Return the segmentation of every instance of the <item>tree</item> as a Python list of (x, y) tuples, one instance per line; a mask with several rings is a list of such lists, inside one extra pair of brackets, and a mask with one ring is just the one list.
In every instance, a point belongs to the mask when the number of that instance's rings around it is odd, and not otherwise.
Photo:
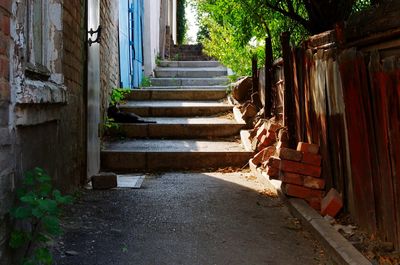
[[(202, 35), (207, 37), (202, 41), (208, 54), (215, 57), (220, 60), (232, 69), (237, 68), (250, 69), (248, 64), (242, 65), (242, 59), (236, 65), (231, 55), (235, 54), (245, 56), (244, 61), (249, 62), (253, 52), (249, 45), (249, 41), (255, 38), (260, 41), (269, 36), (272, 40), (275, 57), (280, 56), (280, 50), (279, 37), (282, 32), (289, 31), (292, 37), (292, 42), (298, 43), (304, 39), (310, 34), (314, 34), (333, 29), (336, 23), (346, 20), (354, 10), (358, 11), (369, 5), (371, 0), (238, 0), (234, 1), (230, 0), (197, 0), (197, 8), (199, 13), (200, 23), (200, 28), (205, 29), (207, 34)], [(239, 73), (245, 74), (249, 70), (245, 70)], [(259, 62), (263, 62), (263, 58), (259, 58)], [(224, 47), (225, 51), (220, 51)], [(228, 40), (226, 36), (230, 36)]]

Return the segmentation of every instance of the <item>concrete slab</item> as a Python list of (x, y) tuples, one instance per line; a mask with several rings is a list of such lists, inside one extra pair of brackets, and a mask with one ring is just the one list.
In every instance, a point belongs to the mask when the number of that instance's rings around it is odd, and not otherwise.
[(222, 65), (217, 61), (161, 61), (159, 66), (162, 67), (217, 67)]
[(253, 153), (244, 150), (239, 143), (226, 141), (176, 140), (128, 140), (118, 142), (106, 143), (101, 154), (101, 162), (103, 170), (110, 170), (116, 172), (143, 171), (154, 171), (159, 170), (163, 171), (182, 170), (188, 170), (217, 169), (223, 167), (244, 167)]
[(145, 175), (142, 174), (138, 175), (131, 174), (128, 174), (124, 175), (118, 175), (117, 177), (117, 181), (118, 183), (117, 188), (124, 188), (139, 189), (141, 186), (145, 178)]
[(214, 115), (230, 111), (232, 110), (232, 106), (222, 102), (212, 101), (129, 101), (120, 107), (120, 109), (125, 111), (134, 113), (140, 116), (147, 117), (182, 117), (205, 116)]
[(191, 68), (183, 67), (179, 68), (173, 67), (159, 67), (155, 69), (155, 76), (161, 78), (166, 78), (164, 77), (171, 78), (210, 78), (215, 77), (226, 76), (227, 72), (226, 68), (222, 67), (205, 67)]
[(220, 85), (218, 86), (226, 85), (229, 83), (229, 79), (224, 77), (217, 77), (213, 78), (151, 78), (150, 81), (153, 87), (154, 86), (211, 86)]
[(198, 101), (205, 100), (220, 100), (226, 97), (226, 90), (222, 88), (223, 89), (206, 89), (208, 90), (200, 89), (184, 89), (186, 90), (178, 89), (155, 89), (150, 88), (146, 89), (134, 90), (126, 96), (126, 100), (200, 100)]
[(226, 91), (228, 89), (228, 85), (214, 85), (206, 86), (202, 85), (194, 86), (157, 86), (151, 85), (153, 86), (141, 88), (143, 89), (142, 90), (150, 89), (165, 90), (175, 90), (175, 89), (180, 91), (187, 90), (195, 89), (196, 90), (215, 90), (222, 89)]
[(245, 151), (239, 142), (225, 141), (190, 140), (165, 140), (159, 139), (157, 140), (125, 140), (112, 142), (108, 142), (104, 143), (103, 151), (143, 152), (189, 152), (208, 152), (212, 153), (219, 152), (243, 152), (247, 154), (252, 152)]
[(204, 138), (213, 139), (219, 137), (229, 137), (238, 135), (245, 124), (238, 124), (235, 120), (223, 118), (165, 118), (149, 117), (144, 120), (156, 121), (156, 124), (121, 124), (120, 128), (128, 138), (156, 138), (179, 139), (179, 138), (186, 139), (191, 139), (195, 138), (197, 139)]

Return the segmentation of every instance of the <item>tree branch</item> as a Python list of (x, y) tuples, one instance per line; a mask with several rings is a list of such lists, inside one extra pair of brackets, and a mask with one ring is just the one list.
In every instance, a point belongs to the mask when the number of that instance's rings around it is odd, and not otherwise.
[(306, 29), (311, 32), (313, 31), (313, 29), (309, 21), (305, 19), (298, 14), (294, 12), (287, 11), (283, 9), (278, 6), (274, 5), (267, 1), (270, 1), (268, 0), (264, 0), (264, 4), (270, 9), (280, 13), (285, 16), (299, 23)]

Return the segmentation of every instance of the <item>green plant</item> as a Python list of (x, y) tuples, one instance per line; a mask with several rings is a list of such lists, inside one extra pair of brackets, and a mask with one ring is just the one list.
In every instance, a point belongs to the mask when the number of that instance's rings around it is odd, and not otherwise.
[(140, 86), (141, 88), (145, 87), (149, 87), (151, 86), (151, 82), (150, 77), (146, 76), (145, 75), (142, 79), (141, 86)]
[(73, 196), (63, 196), (59, 190), (53, 189), (51, 182), (51, 178), (42, 168), (36, 168), (31, 171), (25, 172), (22, 188), (17, 191), (18, 203), (10, 212), (11, 217), (20, 227), (16, 228), (12, 231), (9, 246), (14, 249), (22, 249), (23, 253), (21, 264), (26, 265), (49, 265), (53, 264), (53, 259), (47, 244), (56, 236), (60, 235), (62, 231), (59, 218), (61, 211), (60, 206), (73, 203)]
[(115, 106), (121, 103), (125, 98), (128, 93), (130, 93), (131, 90), (130, 89), (120, 88), (114, 88), (111, 93), (110, 100), (110, 105)]
[(181, 57), (182, 56), (178, 53), (174, 55), (173, 60), (175, 61), (179, 61)]
[(156, 61), (155, 61), (157, 66), (160, 66), (161, 64), (162, 59), (160, 55), (161, 54), (157, 54)]
[(177, 22), (177, 43), (180, 45), (184, 43), (185, 38), (187, 30), (187, 20), (185, 15), (186, 1), (187, 0), (178, 0), (177, 3), (177, 12), (176, 16)]
[(105, 119), (104, 124), (104, 129), (107, 131), (118, 130), (120, 129), (120, 125), (118, 123), (117, 124), (113, 118), (109, 118), (108, 115)]

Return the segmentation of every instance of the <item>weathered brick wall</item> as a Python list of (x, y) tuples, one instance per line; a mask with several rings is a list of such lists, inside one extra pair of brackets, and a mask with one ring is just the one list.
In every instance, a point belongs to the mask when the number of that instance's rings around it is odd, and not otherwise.
[(10, 74), (9, 76), (10, 69), (9, 67), (10, 63), (10, 45), (11, 41), (10, 36), (10, 26), (11, 4), (11, 0), (0, 1), (0, 264), (8, 264), (9, 262), (6, 252), (7, 228), (6, 230), (7, 222), (5, 217), (10, 205), (12, 198), (11, 192), (12, 190), (12, 180), (14, 172), (14, 166), (12, 152), (12, 139), (9, 126), (10, 93)]
[(101, 0), (100, 5), (100, 19), (102, 27), (102, 40), (100, 46), (100, 66), (101, 74), (100, 72), (101, 84), (101, 100), (102, 106), (101, 113), (101, 117), (105, 117), (110, 93), (113, 88), (119, 88), (119, 59), (118, 54), (119, 50), (118, 35), (118, 9), (119, 5), (117, 0)]
[(86, 178), (86, 152), (85, 148), (86, 142), (86, 127), (85, 118), (86, 114), (85, 95), (86, 86), (85, 82), (86, 46), (85, 39), (86, 41), (85, 0), (71, 0), (63, 2), (63, 62), (64, 84), (66, 86), (68, 95), (68, 103), (65, 107), (61, 119), (63, 121), (60, 125), (60, 148), (59, 152), (63, 154), (60, 162), (60, 166), (63, 170), (62, 175), (59, 179), (59, 184), (63, 187), (68, 188), (73, 187), (83, 182)]

